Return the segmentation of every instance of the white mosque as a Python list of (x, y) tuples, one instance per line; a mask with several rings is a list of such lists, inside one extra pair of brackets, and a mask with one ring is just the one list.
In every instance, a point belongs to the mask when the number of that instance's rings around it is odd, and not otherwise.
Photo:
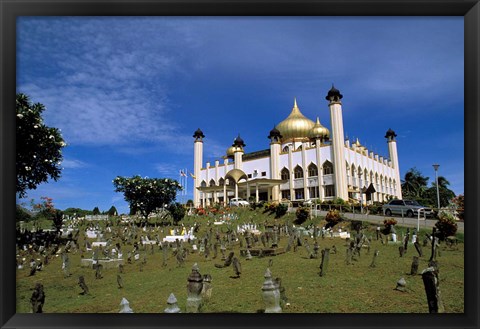
[(199, 128), (194, 134), (194, 203), (196, 207), (220, 203), (226, 204), (232, 198), (237, 197), (258, 202), (262, 200), (299, 203), (307, 199), (332, 200), (336, 198), (359, 201), (364, 203), (378, 201), (383, 202), (392, 197), (401, 199), (401, 185), (395, 132), (389, 128), (385, 136), (388, 144), (389, 158), (380, 156), (359, 143), (358, 138), (352, 145), (344, 135), (341, 100), (343, 96), (333, 85), (326, 97), (330, 113), (331, 132), (321, 124), (318, 116), (315, 123), (301, 113), (296, 101), (289, 116), (272, 129), (268, 136), (270, 143), (269, 149), (248, 153), (244, 151), (246, 145), (239, 135), (227, 150), (222, 163), (217, 159), (213, 165), (208, 162), (203, 167), (203, 147), (205, 135)]

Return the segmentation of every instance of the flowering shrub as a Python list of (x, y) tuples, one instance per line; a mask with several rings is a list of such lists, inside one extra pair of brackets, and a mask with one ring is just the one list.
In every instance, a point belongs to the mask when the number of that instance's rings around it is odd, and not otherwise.
[(306, 207), (298, 207), (296, 211), (296, 224), (301, 224), (305, 222), (309, 217), (310, 213), (310, 209)]
[(397, 220), (396, 220), (393, 218), (389, 218), (384, 220), (384, 226), (387, 227), (392, 226), (397, 224)]
[(337, 209), (333, 209), (328, 211), (325, 217), (325, 219), (327, 223), (325, 227), (328, 229), (329, 228), (333, 227), (341, 221), (342, 219), (338, 210)]
[(457, 230), (457, 224), (454, 216), (451, 214), (447, 212), (442, 211), (439, 215), (439, 219), (435, 225), (437, 229), (437, 235), (441, 240), (445, 240), (448, 236), (453, 236), (456, 234)]

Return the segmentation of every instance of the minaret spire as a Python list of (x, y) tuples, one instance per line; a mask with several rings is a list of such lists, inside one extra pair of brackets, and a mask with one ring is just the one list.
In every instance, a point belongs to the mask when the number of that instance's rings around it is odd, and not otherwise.
[(296, 97), (294, 97), (294, 108), (298, 108), (297, 104)]

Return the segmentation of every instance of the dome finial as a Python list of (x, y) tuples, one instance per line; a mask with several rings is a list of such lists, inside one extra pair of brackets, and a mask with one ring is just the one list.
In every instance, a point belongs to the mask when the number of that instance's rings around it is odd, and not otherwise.
[(296, 97), (294, 97), (294, 108), (298, 108), (297, 103)]

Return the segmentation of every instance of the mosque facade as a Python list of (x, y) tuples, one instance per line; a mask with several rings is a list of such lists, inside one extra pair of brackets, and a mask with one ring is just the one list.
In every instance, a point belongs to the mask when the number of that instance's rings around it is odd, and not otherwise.
[(369, 150), (357, 140), (351, 144), (344, 134), (341, 98), (344, 96), (333, 85), (326, 97), (330, 114), (331, 131), (322, 125), (318, 117), (315, 122), (302, 115), (295, 99), (291, 114), (271, 130), (268, 136), (270, 144), (268, 149), (249, 153), (244, 153), (245, 143), (239, 135), (227, 150), (223, 160), (217, 160), (213, 163), (203, 163), (204, 134), (199, 128), (194, 133), (194, 204), (198, 207), (217, 203), (226, 204), (233, 198), (257, 201), (290, 202), (300, 203), (309, 199), (324, 201), (340, 198), (346, 201), (369, 203), (377, 201), (384, 202), (391, 198), (402, 198), (396, 135), (390, 128), (386, 133), (389, 156), (383, 157)]

